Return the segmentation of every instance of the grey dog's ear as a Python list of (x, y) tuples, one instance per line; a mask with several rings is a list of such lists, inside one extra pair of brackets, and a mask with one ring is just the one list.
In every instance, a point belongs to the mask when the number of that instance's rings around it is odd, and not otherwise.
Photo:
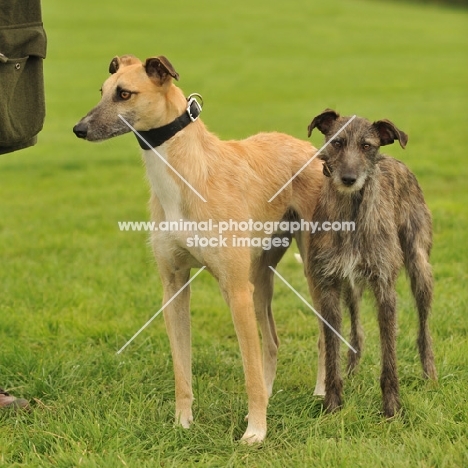
[(308, 127), (308, 137), (310, 137), (312, 132), (314, 128), (318, 128), (325, 135), (329, 130), (334, 121), (339, 118), (339, 114), (331, 109), (327, 109), (314, 118)]
[(162, 56), (152, 57), (147, 59), (145, 64), (145, 68), (147, 75), (151, 78), (156, 79), (162, 84), (166, 81), (171, 78), (178, 80), (179, 76), (172, 65), (166, 57)]
[(133, 64), (142, 63), (139, 59), (132, 55), (124, 55), (120, 57), (118, 56), (117, 56), (113, 58), (109, 66), (109, 73), (113, 74), (117, 72), (121, 67), (126, 66)]
[(386, 119), (382, 119), (373, 123), (373, 125), (377, 130), (380, 137), (381, 146), (392, 144), (396, 140), (398, 140), (402, 148), (406, 148), (405, 147), (408, 141), (408, 135), (403, 132), (396, 127), (392, 122)]

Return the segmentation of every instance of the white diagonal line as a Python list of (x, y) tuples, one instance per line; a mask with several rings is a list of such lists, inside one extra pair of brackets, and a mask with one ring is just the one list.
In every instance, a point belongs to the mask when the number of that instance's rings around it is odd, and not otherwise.
[(356, 115), (353, 115), (348, 122), (347, 122), (319, 149), (315, 155), (304, 164), (285, 184), (268, 200), (269, 204), (279, 193), (284, 190), (284, 188), (288, 185), (308, 166), (328, 145), (333, 139), (353, 121), (356, 117)]
[(276, 269), (271, 266), (268, 267), (290, 288), (299, 298), (305, 304), (314, 312), (317, 317), (337, 335), (354, 353), (358, 353), (343, 336), (327, 321), (301, 296), (299, 292), (295, 290), (293, 286), (281, 275), (280, 275)]
[(156, 149), (151, 147), (151, 146), (139, 133), (121, 114), (118, 114), (118, 117), (138, 136), (157, 156), (186, 184), (202, 201), (207, 202), (207, 200), (187, 181), (160, 153)]
[(116, 354), (120, 354), (143, 330), (171, 303), (198, 275), (207, 267), (203, 266), (200, 270), (193, 275), (162, 307), (154, 314), (152, 318), (147, 321), (132, 337)]

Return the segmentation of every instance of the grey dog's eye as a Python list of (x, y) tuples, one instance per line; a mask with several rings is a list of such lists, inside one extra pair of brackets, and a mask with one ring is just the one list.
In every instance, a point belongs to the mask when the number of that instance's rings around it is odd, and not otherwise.
[(371, 145), (366, 143), (362, 145), (362, 148), (365, 150), (369, 150), (371, 147)]
[(335, 141), (332, 141), (333, 146), (336, 148), (340, 148), (342, 147), (342, 143), (338, 140), (333, 140)]

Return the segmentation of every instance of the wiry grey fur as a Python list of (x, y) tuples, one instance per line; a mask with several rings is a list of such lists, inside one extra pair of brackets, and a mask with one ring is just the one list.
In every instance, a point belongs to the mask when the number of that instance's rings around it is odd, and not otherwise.
[[(419, 315), (419, 329), (418, 344), (424, 375), (437, 380), (428, 321), (432, 300), (433, 280), (429, 258), (432, 242), (432, 220), (416, 178), (403, 163), (380, 153), (378, 148), (398, 140), (404, 149), (409, 137), (386, 119), (372, 123), (362, 118), (355, 118), (340, 134), (331, 141), (320, 157), (324, 162), (324, 172), (327, 176), (314, 215), (314, 221), (354, 221), (356, 230), (351, 232), (319, 231), (310, 237), (308, 275), (322, 315), (336, 330), (340, 330), (341, 319), (340, 300), (343, 296), (351, 312), (352, 328), (351, 343), (358, 353), (348, 352), (348, 368), (351, 372), (358, 363), (362, 346), (362, 334), (359, 324), (359, 304), (364, 286), (369, 286), (376, 298), (382, 358), (381, 384), (384, 414), (391, 418), (400, 408), (396, 355), (396, 301), (395, 282), (403, 264), (409, 276)], [(326, 356), (325, 405), (331, 412), (342, 405), (342, 380), (340, 375), (339, 340), (328, 327), (324, 327)], [(317, 127), (326, 137), (327, 142), (350, 118), (341, 117), (334, 111), (328, 109), (314, 119), (309, 127), (309, 135)]]

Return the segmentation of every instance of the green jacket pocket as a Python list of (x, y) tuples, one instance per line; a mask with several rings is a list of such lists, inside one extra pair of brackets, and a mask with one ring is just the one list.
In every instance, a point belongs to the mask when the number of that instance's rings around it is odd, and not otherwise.
[(28, 23), (28, 24), (0, 27), (0, 147), (7, 147), (20, 146), (35, 137), (42, 128), (45, 116), (45, 105), (43, 67), (43, 60), (46, 55), (46, 36), (41, 23)]

